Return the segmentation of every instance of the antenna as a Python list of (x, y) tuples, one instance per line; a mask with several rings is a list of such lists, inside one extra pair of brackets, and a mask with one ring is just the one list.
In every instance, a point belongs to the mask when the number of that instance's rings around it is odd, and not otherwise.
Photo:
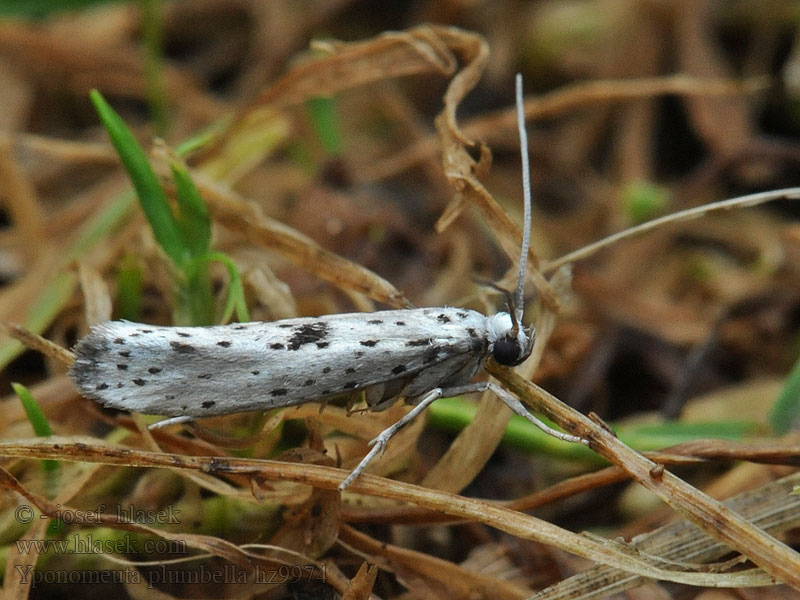
[(518, 283), (516, 291), (515, 306), (516, 319), (521, 321), (523, 315), (524, 297), (524, 286), (530, 242), (531, 228), (531, 196), (530, 173), (528, 150), (528, 140), (525, 125), (525, 117), (522, 76), (519, 72), (516, 76), (516, 98), (517, 118), (522, 166), (524, 205), (524, 220), (523, 237), (519, 269)]

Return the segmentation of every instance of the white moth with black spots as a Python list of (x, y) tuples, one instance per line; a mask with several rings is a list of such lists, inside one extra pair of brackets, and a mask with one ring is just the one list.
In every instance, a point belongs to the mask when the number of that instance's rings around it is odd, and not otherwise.
[(574, 443), (584, 440), (550, 428), (530, 413), (517, 398), (491, 382), (469, 383), (491, 355), (500, 365), (517, 366), (530, 355), (535, 339), (535, 329), (522, 326), (523, 287), (530, 234), (530, 191), (520, 76), (516, 77), (525, 202), (525, 226), (518, 285), (512, 310), (487, 317), (473, 310), (454, 308), (427, 308), (333, 315), (207, 327), (159, 327), (123, 321), (108, 322), (97, 326), (77, 344), (70, 376), (84, 395), (109, 407), (172, 417), (153, 426), (192, 421), (197, 418), (290, 406), (361, 392), (371, 410), (385, 410), (400, 397), (417, 406), (372, 441), (372, 449), (339, 488), (344, 490), (385, 447), (390, 438), (436, 399), (490, 389), (515, 412), (555, 437)]
[(510, 353), (509, 359), (524, 358), (530, 346), (526, 333), (520, 327), (517, 340), (506, 339), (511, 320), (505, 312), (489, 318), (475, 311), (452, 308), (427, 308), (419, 309), (331, 315), (317, 318), (297, 318), (268, 323), (249, 323), (210, 327), (159, 327), (123, 321), (100, 324), (78, 343), (72, 378), (85, 395), (109, 407), (170, 416), (204, 417), (294, 405), (364, 390), (367, 404), (376, 411), (390, 406), (398, 396), (417, 398), (434, 388), (465, 384), (479, 371), (487, 355)]

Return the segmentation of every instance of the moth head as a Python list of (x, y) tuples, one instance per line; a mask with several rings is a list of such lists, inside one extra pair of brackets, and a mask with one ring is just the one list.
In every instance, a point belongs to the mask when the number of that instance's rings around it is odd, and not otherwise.
[(521, 364), (531, 353), (535, 339), (535, 329), (522, 327), (518, 321), (507, 312), (500, 312), (488, 318), (487, 327), (488, 331), (489, 349), (494, 360), (500, 364), (507, 366), (515, 366)]

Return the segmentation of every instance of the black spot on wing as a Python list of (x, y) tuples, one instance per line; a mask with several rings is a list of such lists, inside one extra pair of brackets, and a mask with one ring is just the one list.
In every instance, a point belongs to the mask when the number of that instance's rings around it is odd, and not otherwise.
[(356, 370), (356, 369), (352, 367), (349, 367), (345, 369), (345, 373), (347, 374), (351, 374), (355, 372)]
[(395, 367), (394, 367), (391, 372), (396, 375), (406, 371), (406, 366), (404, 365), (399, 365)]
[(162, 368), (158, 367), (150, 367), (149, 366), (148, 371), (150, 374), (157, 374), (161, 372), (162, 370)]
[(378, 325), (383, 324), (383, 320), (379, 319), (372, 319), (367, 321), (368, 324)]
[(113, 342), (114, 344), (121, 345), (125, 344), (125, 342), (124, 338), (115, 338)]
[(329, 330), (328, 324), (322, 321), (319, 321), (314, 323), (297, 326), (293, 330), (292, 334), (287, 343), (288, 350), (298, 350), (303, 344), (315, 343), (323, 340), (327, 337)]
[(122, 351), (118, 352), (118, 355), (123, 357), (125, 358), (129, 358), (131, 353), (130, 351)]
[(288, 391), (286, 388), (279, 388), (270, 391), (270, 395), (274, 397), (283, 396), (287, 395)]
[(144, 386), (146, 383), (146, 381), (140, 378), (137, 378), (132, 380), (133, 383), (138, 386)]
[(284, 344), (275, 342), (277, 343), (271, 343), (270, 346), (271, 349), (278, 350), (282, 349), (285, 347)]
[(316, 344), (317, 348), (321, 349), (325, 348), (329, 346), (329, 342), (316, 342)]
[(170, 342), (170, 347), (175, 351), (179, 353), (187, 354), (196, 352), (196, 349), (193, 345), (176, 341)]
[(450, 323), (451, 319), (446, 315), (442, 313), (440, 313), (437, 317), (437, 321), (444, 324), (446, 323)]
[(367, 347), (373, 347), (377, 345), (378, 344), (378, 340), (366, 340), (362, 341), (359, 341), (360, 345)]
[(188, 338), (191, 337), (191, 334), (184, 332), (179, 331), (175, 333), (180, 337), (184, 338)]
[(129, 370), (128, 369), (128, 365), (126, 364), (117, 364), (116, 366), (118, 370), (123, 371)]
[(109, 387), (107, 383), (101, 383), (96, 385), (95, 390), (98, 391), (106, 390)]
[(220, 341), (216, 343), (218, 344), (217, 345), (221, 347), (227, 348), (231, 346), (232, 342), (228, 341)]
[(406, 342), (406, 346), (411, 347), (418, 347), (430, 345), (433, 342), (433, 338), (420, 338), (422, 339), (410, 340)]
[(209, 409), (213, 407), (216, 403), (215, 401), (203, 401), (201, 404), (202, 408), (207, 409)]

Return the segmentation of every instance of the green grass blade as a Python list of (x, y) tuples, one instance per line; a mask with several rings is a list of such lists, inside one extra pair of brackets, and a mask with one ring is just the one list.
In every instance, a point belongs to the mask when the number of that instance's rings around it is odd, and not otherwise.
[(179, 297), (174, 316), (174, 325), (186, 325), (203, 326), (215, 324), (216, 309), (210, 273), (206, 265), (193, 269), (189, 268), (192, 263), (187, 263), (187, 270), (188, 278), (185, 283), (179, 286)]
[(3, 0), (0, 4), (0, 17), (5, 16), (16, 16), (30, 18), (39, 18), (60, 12), (73, 11), (81, 10), (94, 5), (106, 3), (110, 3), (111, 0)]
[(215, 261), (220, 262), (225, 265), (228, 270), (230, 280), (229, 284), (228, 295), (222, 316), (219, 320), (220, 323), (228, 323), (235, 312), (238, 321), (242, 322), (246, 322), (250, 321), (249, 311), (246, 304), (244, 289), (242, 279), (237, 266), (231, 258), (225, 254), (220, 252), (210, 252), (201, 260), (208, 261)]
[[(684, 442), (708, 438), (735, 440), (743, 440), (750, 436), (764, 434), (763, 426), (756, 423), (736, 421), (722, 421), (710, 423), (676, 423), (670, 422), (627, 427), (615, 427), (622, 441), (640, 451), (658, 450)], [(510, 421), (502, 442), (529, 453), (546, 453), (552, 456), (591, 462), (598, 460), (597, 455), (581, 445), (565, 443), (546, 434), (524, 418), (514, 415)], [(458, 432), (474, 420), (478, 406), (461, 398), (440, 398), (428, 409), (430, 414), (429, 421), (432, 426), (448, 431)]]
[(202, 197), (192, 180), (185, 166), (176, 161), (172, 165), (173, 178), (176, 185), (178, 204), (178, 212), (177, 221), (186, 248), (192, 258), (203, 256), (209, 251), (211, 240), (211, 220)]
[(187, 139), (179, 143), (175, 149), (175, 153), (180, 157), (184, 158), (213, 144), (225, 130), (233, 116), (229, 115), (220, 118), (216, 121), (208, 125), (200, 131), (193, 134)]
[(774, 405), (770, 414), (770, 423), (776, 433), (782, 435), (787, 433), (796, 427), (800, 422), (800, 360), (798, 360), (788, 377), (777, 400)]
[[(69, 263), (79, 259), (100, 240), (111, 234), (119, 226), (128, 219), (135, 207), (134, 193), (124, 193), (82, 227), (79, 234), (64, 252), (62, 268), (66, 270), (56, 275), (36, 297), (22, 323), (25, 328), (40, 335), (53, 321), (73, 296), (78, 278)], [(24, 346), (15, 340), (5, 340), (0, 343), (0, 369), (4, 368), (24, 350)]]
[(143, 281), (143, 270), (138, 260), (132, 254), (128, 254), (123, 257), (117, 276), (117, 286), (118, 310), (120, 318), (132, 321), (141, 321), (141, 316)]
[(79, 259), (99, 242), (107, 237), (128, 220), (135, 211), (136, 203), (135, 193), (127, 191), (116, 198), (105, 208), (91, 218), (88, 223), (82, 226), (80, 233), (66, 251), (64, 264), (68, 264)]
[(52, 435), (52, 431), (47, 420), (38, 403), (27, 388), (23, 385), (18, 383), (12, 382), (12, 387), (20, 399), (36, 435), (40, 437), (48, 437)]
[[(40, 437), (48, 437), (52, 436), (52, 430), (47, 420), (38, 403), (28, 389), (23, 385), (12, 381), (11, 385), (15, 392), (21, 400), (24, 409), (36, 435)], [(48, 472), (52, 472), (58, 469), (58, 461), (45, 458), (42, 462), (43, 471)]]
[(120, 117), (103, 98), (97, 90), (92, 90), (89, 95), (130, 177), (144, 212), (150, 224), (157, 241), (168, 256), (178, 265), (183, 265), (187, 258), (187, 253), (181, 231), (158, 179), (149, 162), (146, 154), (131, 131)]
[[(77, 276), (75, 272), (68, 271), (57, 274), (47, 285), (33, 303), (27, 314), (23, 324), (28, 330), (37, 333), (43, 332), (61, 311), (72, 297), (77, 284)], [(21, 343), (15, 340), (8, 340), (0, 344), (0, 369), (4, 368), (21, 353), (25, 348)]]
[(339, 128), (337, 114), (335, 108), (335, 103), (332, 98), (320, 97), (316, 97), (307, 101), (307, 107), (315, 129), (322, 143), (326, 153), (330, 157), (335, 157), (340, 155), (342, 151), (342, 137)]
[(144, 48), (144, 67), (148, 100), (153, 122), (158, 135), (164, 137), (167, 131), (169, 123), (168, 97), (165, 89), (164, 74), (164, 62), (162, 50), (163, 28), (163, 3), (159, 0), (139, 0), (142, 7), (142, 25)]

